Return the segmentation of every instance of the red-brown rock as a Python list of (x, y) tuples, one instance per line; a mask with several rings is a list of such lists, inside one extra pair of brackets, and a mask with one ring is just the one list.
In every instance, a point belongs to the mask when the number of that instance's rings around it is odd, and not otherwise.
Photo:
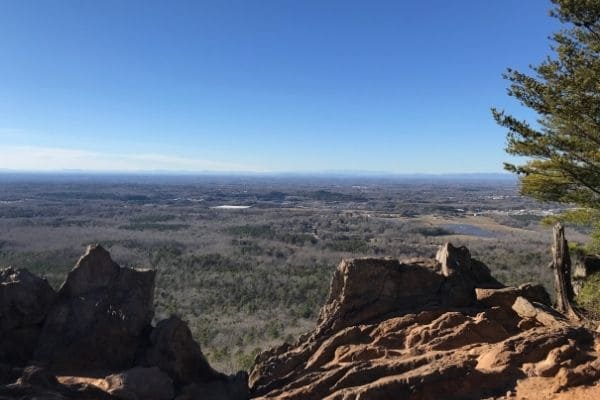
[(76, 371), (113, 371), (127, 369), (133, 367), (140, 345), (153, 317), (154, 270), (137, 270), (121, 267), (112, 260), (108, 252), (98, 245), (90, 246), (71, 272), (58, 292), (58, 299), (46, 319), (35, 355), (36, 359), (46, 362), (55, 370)]
[(545, 292), (531, 285), (517, 288), (506, 288), (492, 278), (487, 267), (472, 259), (466, 248), (456, 248), (448, 244), (441, 249), (436, 260), (421, 259), (403, 263), (392, 260), (359, 259), (343, 261), (334, 274), (329, 299), (322, 309), (317, 328), (311, 333), (301, 336), (297, 343), (283, 345), (260, 354), (251, 372), (250, 381), (253, 398), (262, 399), (312, 400), (400, 399), (417, 400), (503, 398), (507, 392), (515, 391), (518, 381), (531, 377), (550, 380), (546, 387), (560, 390), (598, 380), (598, 355), (594, 346), (594, 334), (584, 328), (571, 325), (566, 319), (536, 300), (545, 300)]
[(25, 270), (8, 268), (0, 271), (0, 362), (15, 365), (24, 365), (32, 356), (44, 321), (55, 300), (56, 294), (47, 281), (36, 276)]

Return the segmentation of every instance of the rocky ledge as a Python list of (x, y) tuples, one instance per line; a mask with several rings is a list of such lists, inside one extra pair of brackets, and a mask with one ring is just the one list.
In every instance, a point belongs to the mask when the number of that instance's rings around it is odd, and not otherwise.
[(24, 270), (7, 269), (0, 271), (0, 399), (78, 399), (177, 400), (196, 399), (240, 400), (249, 398), (246, 372), (228, 376), (214, 371), (207, 362), (186, 324), (177, 317), (173, 316), (152, 326), (155, 271), (125, 268), (114, 262), (107, 251), (99, 245), (89, 247), (56, 293), (46, 281)]
[(293, 345), (286, 344), (259, 355), (250, 375), (251, 396), (261, 399), (343, 400), (358, 399), (448, 399), (521, 398), (525, 399), (600, 398), (600, 388), (590, 386), (600, 378), (600, 362), (596, 348), (598, 334), (572, 323), (550, 307), (550, 299), (543, 287), (529, 284), (517, 288), (504, 286), (492, 278), (487, 267), (471, 257), (467, 249), (445, 244), (434, 259), (412, 259), (403, 261), (374, 259), (359, 259), (343, 261), (334, 272), (328, 302), (323, 306), (316, 330), (303, 336)]
[(472, 258), (467, 249), (445, 244), (434, 259), (391, 260), (366, 258), (342, 261), (333, 275), (329, 297), (321, 312), (315, 330), (300, 337), (295, 344), (285, 344), (258, 355), (249, 377), (244, 371), (228, 376), (211, 369), (185, 322), (174, 316), (153, 325), (154, 271), (119, 267), (102, 247), (91, 245), (56, 293), (46, 281), (27, 272), (10, 268), (0, 271), (0, 399), (125, 399), (132, 400), (209, 399), (217, 400), (266, 399), (479, 399), (483, 398), (572, 399), (600, 399), (600, 361), (597, 350), (599, 335), (551, 309), (549, 296), (541, 286), (526, 284), (517, 288), (506, 287), (492, 277), (486, 265)]

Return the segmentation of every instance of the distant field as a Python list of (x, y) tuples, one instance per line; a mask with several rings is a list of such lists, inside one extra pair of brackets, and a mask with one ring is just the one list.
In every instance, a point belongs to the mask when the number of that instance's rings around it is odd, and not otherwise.
[[(56, 288), (88, 244), (97, 242), (109, 249), (115, 260), (122, 265), (151, 267), (158, 271), (155, 299), (158, 318), (173, 313), (186, 319), (210, 360), (217, 368), (230, 371), (248, 367), (259, 350), (292, 339), (312, 326), (327, 293), (331, 272), (343, 257), (376, 256), (406, 257), (434, 255), (438, 245), (446, 241), (469, 246), (474, 256), (487, 263), (498, 278), (509, 284), (536, 281), (551, 285), (551, 273), (546, 267), (549, 260), (549, 232), (539, 225), (540, 216), (553, 211), (556, 206), (538, 204), (517, 195), (514, 184), (503, 182), (411, 182), (323, 180), (314, 183), (304, 180), (221, 178), (212, 177), (152, 183), (150, 178), (139, 180), (58, 180), (54, 183), (20, 180), (0, 181), (0, 265), (27, 268), (48, 278)], [(569, 230), (570, 240), (583, 240), (584, 236)]]

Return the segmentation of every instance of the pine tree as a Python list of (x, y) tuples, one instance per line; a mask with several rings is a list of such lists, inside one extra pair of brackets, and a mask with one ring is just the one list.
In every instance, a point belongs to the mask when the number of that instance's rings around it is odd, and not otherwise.
[(564, 215), (565, 219), (595, 225), (592, 244), (596, 251), (600, 250), (600, 0), (551, 0), (555, 7), (551, 12), (551, 16), (557, 18), (564, 24), (564, 29), (552, 35), (552, 55), (538, 65), (532, 67), (532, 74), (526, 74), (509, 68), (504, 76), (509, 82), (508, 94), (537, 113), (538, 117), (534, 124), (521, 120), (496, 109), (491, 110), (498, 124), (508, 129), (506, 150), (509, 154), (526, 157), (527, 161), (519, 165), (505, 163), (506, 169), (519, 175), (521, 193), (543, 201), (554, 201), (578, 205), (581, 209)]

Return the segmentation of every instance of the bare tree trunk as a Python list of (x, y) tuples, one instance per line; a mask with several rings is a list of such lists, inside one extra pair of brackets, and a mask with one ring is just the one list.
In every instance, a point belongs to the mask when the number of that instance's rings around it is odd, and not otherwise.
[(571, 261), (568, 247), (568, 243), (565, 237), (564, 228), (559, 222), (553, 227), (553, 248), (552, 246), (553, 260), (552, 265), (554, 272), (555, 281), (556, 309), (570, 318), (577, 320), (581, 320), (579, 315), (572, 306), (572, 302), (574, 297), (574, 293), (571, 281)]

